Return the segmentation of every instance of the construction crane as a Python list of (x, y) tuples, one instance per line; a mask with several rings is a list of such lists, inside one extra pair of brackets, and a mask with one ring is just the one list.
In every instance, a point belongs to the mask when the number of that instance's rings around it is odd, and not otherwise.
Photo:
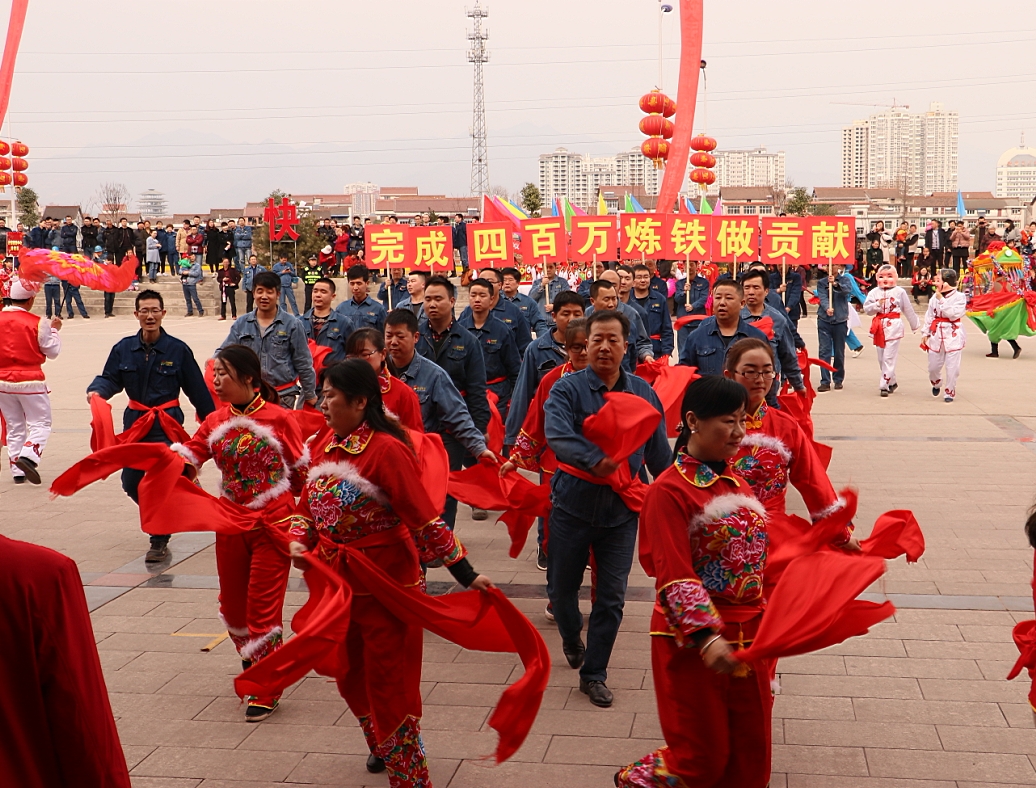
[(897, 103), (894, 98), (891, 105), (885, 103), (879, 104), (859, 102), (844, 102), (840, 101), (836, 102), (829, 102), (832, 104), (863, 106), (876, 107), (889, 107), (893, 109), (901, 108), (905, 109), (909, 109), (911, 105), (901, 104)]

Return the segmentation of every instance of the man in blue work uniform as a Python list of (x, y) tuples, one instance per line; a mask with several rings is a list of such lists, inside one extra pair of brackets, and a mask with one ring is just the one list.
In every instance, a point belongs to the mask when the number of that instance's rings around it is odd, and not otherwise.
[(357, 328), (367, 326), (372, 327), (380, 331), (384, 331), (386, 311), (384, 306), (371, 298), (368, 293), (369, 271), (365, 265), (358, 264), (350, 267), (347, 272), (347, 278), (352, 297), (338, 305), (336, 311), (351, 319)]
[(543, 276), (534, 280), (529, 293), (531, 299), (545, 309), (548, 303), (552, 305), (561, 292), (569, 291), (571, 289), (568, 280), (557, 274), (557, 267), (555, 263), (547, 262), (544, 266)]
[(239, 317), (234, 323), (221, 348), (234, 344), (242, 344), (252, 349), (259, 357), (264, 378), (276, 389), (280, 397), (280, 404), (287, 409), (294, 409), (300, 395), (305, 402), (315, 406), (317, 401), (315, 390), (315, 374), (311, 355), (302, 323), (278, 305), (281, 284), (278, 275), (271, 272), (261, 272), (253, 276), (255, 311)]
[[(455, 447), (448, 451), (451, 470), (460, 470), (462, 466), (459, 460), (465, 453), (471, 457), (493, 459), (494, 455), (486, 446), (483, 428), (479, 428), (473, 420), (465, 400), (443, 368), (416, 352), (420, 338), (417, 318), (409, 310), (397, 309), (388, 314), (386, 321), (385, 338), (391, 373), (413, 389), (419, 400), (425, 431), (442, 435), (444, 445)], [(452, 509), (452, 519), (446, 520), (452, 529), (455, 522), (457, 501), (448, 496), (443, 517)]]
[[(481, 277), (493, 285), (494, 293), (492, 300), (491, 309), (493, 316), (503, 322), (512, 333), (520, 356), (524, 354), (532, 339), (529, 326), (520, 309), (509, 301), (501, 297), (502, 292), (500, 272), (494, 269), (483, 269)], [(467, 317), (470, 311), (470, 307), (466, 307), (460, 317)]]
[[(691, 260), (687, 265), (687, 277), (677, 280), (674, 297), (675, 312), (678, 319), (687, 315), (706, 315), (706, 307), (710, 293), (710, 285), (708, 279), (697, 274), (698, 262)], [(701, 321), (692, 321), (679, 329), (677, 333), (677, 349), (681, 351), (688, 335), (698, 327)], [(688, 298), (687, 282), (690, 281)]]
[(723, 375), (726, 350), (737, 340), (750, 337), (768, 342), (765, 334), (741, 318), (741, 310), (744, 305), (744, 291), (741, 284), (731, 279), (718, 279), (712, 289), (713, 315), (701, 321), (699, 327), (689, 335), (680, 352), (679, 364), (696, 367), (700, 375)]
[[(241, 287), (245, 290), (246, 296), (246, 312), (251, 312), (254, 307), (254, 296), (253, 292), (254, 278), (256, 274), (267, 270), (266, 268), (258, 264), (257, 256), (253, 254), (249, 256), (248, 265), (244, 267), (242, 274)], [(174, 265), (174, 273), (176, 270), (176, 265)]]
[(775, 305), (773, 299), (781, 302), (781, 308), (791, 322), (796, 346), (804, 349), (805, 345), (798, 333), (797, 328), (801, 315), (801, 303), (803, 291), (803, 280), (800, 272), (796, 266), (786, 270), (786, 277), (782, 283), (782, 275), (778, 267), (772, 267), (775, 269), (770, 272), (770, 292), (767, 299), (771, 305)]
[(646, 265), (640, 264), (633, 268), (634, 277), (633, 290), (630, 300), (639, 305), (647, 314), (647, 328), (656, 359), (672, 355), (674, 347), (674, 337), (667, 299), (656, 290), (651, 288), (651, 271)]
[[(547, 590), (568, 664), (580, 670), (579, 688), (596, 706), (610, 707), (614, 696), (606, 686), (608, 664), (622, 618), (627, 582), (634, 555), (639, 516), (604, 479), (617, 469), (616, 463), (581, 433), (585, 419), (602, 409), (606, 392), (626, 392), (644, 399), (661, 414), (663, 406), (649, 384), (622, 369), (630, 325), (624, 314), (610, 310), (599, 310), (587, 319), (588, 368), (563, 377), (555, 384), (544, 406), (544, 432), (549, 446), (555, 453), (560, 464), (552, 482), (549, 550), (547, 556)], [(655, 477), (671, 465), (671, 455), (663, 416), (651, 437), (628, 459), (631, 476), (644, 478), (645, 465)], [(591, 549), (596, 562), (597, 578), (586, 642), (582, 640), (583, 617), (579, 608), (579, 592)]]
[[(390, 269), (390, 274), (389, 279), (382, 283), (378, 292), (378, 300), (380, 300), (387, 310), (394, 308), (405, 298), (408, 296), (408, 277), (404, 269)], [(389, 284), (391, 284), (391, 302), (389, 302)]]
[[(107, 400), (124, 389), (130, 399), (123, 416), (123, 430), (128, 429), (153, 408), (163, 411), (180, 424), (184, 425), (184, 415), (178, 399), (181, 389), (195, 408), (198, 418), (202, 420), (216, 409), (200, 369), (190, 348), (186, 343), (169, 335), (161, 326), (166, 313), (162, 294), (152, 290), (143, 290), (136, 295), (134, 314), (141, 328), (135, 335), (120, 340), (112, 349), (102, 372), (87, 388), (87, 402), (97, 395)], [(150, 538), (150, 547), (144, 559), (148, 563), (157, 563), (169, 557), (169, 535), (157, 535)], [(122, 473), (122, 488), (134, 502), (138, 502), (137, 490), (144, 473), (127, 467)], [(140, 442), (173, 444), (174, 438), (166, 435), (156, 414), (153, 428)]]
[(585, 306), (590, 306), (590, 288), (593, 282), (600, 278), (606, 270), (606, 265), (599, 261), (592, 264), (594, 274), (580, 283), (577, 291), (584, 299)]
[(512, 267), (499, 269), (502, 279), (502, 299), (506, 300), (515, 305), (522, 313), (526, 320), (527, 324), (536, 337), (540, 337), (549, 331), (547, 320), (543, 308), (533, 299), (519, 291), (521, 275), (517, 269)]
[(624, 369), (634, 375), (638, 363), (653, 361), (653, 349), (642, 320), (636, 309), (618, 300), (617, 275), (616, 271), (607, 271), (590, 287), (591, 303), (585, 312), (588, 317), (596, 311), (608, 311), (615, 310), (625, 315), (630, 324), (626, 337), (627, 341), (626, 357), (623, 361)]
[[(821, 275), (816, 284), (816, 291), (820, 302), (817, 310), (818, 350), (818, 358), (835, 366), (833, 377), (835, 390), (842, 390), (845, 373), (845, 347), (848, 330), (849, 297), (852, 291), (852, 282), (844, 266), (836, 265), (834, 279), (830, 283), (827, 269), (821, 269)], [(825, 368), (821, 368), (821, 383), (816, 391), (826, 392), (831, 390), (832, 373)]]
[(457, 322), (481, 342), (485, 369), (487, 388), (498, 397), (497, 407), (502, 419), (506, 418), (509, 401), (520, 370), (521, 360), (512, 333), (503, 322), (493, 315), (490, 306), (494, 297), (494, 284), (480, 277), (469, 284), (469, 308), (464, 311)]
[(299, 318), (307, 338), (312, 340), (319, 346), (331, 348), (331, 352), (325, 357), (324, 366), (343, 361), (347, 357), (346, 346), (348, 337), (356, 327), (351, 319), (333, 310), (331, 306), (335, 297), (336, 287), (334, 281), (328, 278), (319, 278), (311, 287), (312, 308)]
[(777, 405), (777, 395), (781, 386), (781, 378), (786, 379), (797, 393), (805, 391), (796, 353), (791, 324), (784, 312), (773, 308), (766, 300), (769, 276), (764, 269), (752, 267), (740, 278), (745, 297), (745, 304), (741, 311), (741, 318), (752, 324), (767, 317), (772, 323), (773, 338), (768, 339), (774, 352), (776, 375), (766, 400), (772, 407)]
[[(428, 279), (425, 290), (425, 317), (420, 321), (416, 349), (418, 354), (442, 367), (464, 399), (475, 427), (484, 435), (488, 426), (490, 414), (486, 392), (486, 373), (480, 341), (454, 320), (455, 290), (453, 285), (446, 277), (434, 276)], [(460, 470), (474, 463), (474, 456), (459, 442), (450, 435), (446, 435), (443, 442), (450, 460), (450, 471)], [(456, 521), (457, 500), (448, 495), (443, 518), (452, 530)], [(486, 519), (486, 513), (481, 510), (474, 510), (474, 519)]]

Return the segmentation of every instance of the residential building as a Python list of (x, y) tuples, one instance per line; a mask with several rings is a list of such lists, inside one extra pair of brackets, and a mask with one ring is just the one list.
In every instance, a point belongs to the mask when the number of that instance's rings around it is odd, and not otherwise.
[(776, 215), (776, 196), (774, 188), (767, 186), (754, 186), (752, 187), (727, 187), (722, 189), (719, 196), (722, 202), (722, 211), (723, 215), (768, 216)]
[(715, 155), (717, 162), (715, 167), (716, 181), (708, 189), (708, 194), (718, 194), (723, 190), (730, 187), (767, 187), (771, 189), (783, 189), (786, 182), (784, 151), (769, 153), (764, 146), (752, 149), (742, 150), (716, 151)]
[[(382, 191), (375, 183), (354, 183), (346, 185), (343, 193), (352, 197), (351, 206), (354, 214), (364, 217), (372, 215), (375, 211), (376, 202)], [(415, 187), (414, 191), (415, 195), (417, 191)]]
[(907, 107), (894, 106), (883, 112), (873, 114), (865, 121), (856, 121), (842, 130), (842, 186), (856, 188), (892, 188), (913, 196), (957, 189), (958, 179), (958, 113), (946, 110), (941, 103), (933, 102), (925, 113), (910, 113)]
[(1010, 148), (1001, 155), (997, 163), (996, 176), (996, 197), (1031, 202), (1036, 195), (1036, 148), (1025, 147), (1023, 135), (1021, 146)]
[(168, 216), (168, 207), (166, 197), (163, 193), (153, 189), (149, 189), (138, 196), (138, 209), (140, 217), (147, 220)]
[(642, 154), (639, 146), (610, 157), (592, 157), (582, 154), (573, 153), (564, 148), (558, 148), (553, 152), (539, 156), (539, 187), (543, 200), (547, 205), (553, 199), (564, 197), (575, 205), (587, 210), (595, 208), (598, 193), (605, 187), (616, 186), (642, 187), (644, 195), (658, 195), (663, 170), (654, 167), (654, 163)]

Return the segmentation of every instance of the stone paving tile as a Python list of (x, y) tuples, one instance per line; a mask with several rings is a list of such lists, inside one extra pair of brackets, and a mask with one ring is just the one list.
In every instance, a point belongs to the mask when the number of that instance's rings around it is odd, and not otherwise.
[(160, 746), (193, 747), (207, 747), (219, 749), (235, 749), (254, 732), (254, 725), (247, 723), (242, 719), (235, 723), (212, 722), (189, 719), (167, 718), (163, 715), (155, 714), (150, 717), (124, 716), (119, 719), (119, 730), (120, 738), (124, 744)]
[(134, 774), (146, 776), (184, 776), (206, 778), (251, 780), (261, 775), (268, 780), (283, 781), (293, 769), (304, 759), (301, 753), (274, 751), (230, 750), (160, 746), (133, 769)]
[[(374, 778), (365, 771), (366, 755), (337, 755), (317, 753), (311, 753), (306, 755), (291, 772), (287, 781), (310, 784), (343, 786), (374, 784)], [(448, 786), (461, 762), (435, 758), (432, 754), (429, 758), (429, 771), (433, 785)], [(375, 783), (384, 786), (384, 775)]]
[[(787, 788), (957, 788), (961, 784), (950, 781), (916, 780), (891, 779), (868, 777), (853, 777), (816, 775), (788, 774), (787, 779)], [(1008, 788), (1006, 785), (999, 788)]]
[(831, 746), (852, 747), (879, 747), (932, 750), (941, 748), (940, 738), (934, 725), (905, 724), (826, 720), (820, 721), (785, 719), (784, 724), (784, 742), (788, 744), (807, 745), (822, 742)]
[(789, 774), (799, 773), (837, 775), (848, 776), (864, 776), (868, 774), (868, 766), (862, 747), (834, 747), (813, 745), (805, 746), (782, 744), (774, 744), (772, 770)]
[(861, 676), (848, 679), (846, 677), (782, 675), (781, 684), (784, 692), (790, 694), (824, 696), (866, 698), (885, 698), (920, 699), (922, 696), (916, 679), (906, 678), (872, 677)]
[(944, 749), (951, 751), (989, 753), (1014, 753), (1024, 755), (1036, 754), (1036, 729), (1006, 729), (976, 728), (946, 725), (938, 725), (937, 730)]
[(899, 778), (923, 778), (983, 781), (1032, 785), (1036, 784), (1036, 770), (1028, 759), (1023, 755), (918, 751), (867, 748), (867, 763), (873, 776)]
[(498, 767), (480, 762), (463, 761), (448, 788), (528, 788), (532, 786), (539, 788), (599, 788), (610, 784), (616, 768), (609, 766), (595, 766), (560, 764), (515, 764), (506, 762)]
[(844, 658), (846, 671), (851, 676), (877, 676), (923, 678), (967, 679), (981, 680), (983, 675), (975, 661), (962, 659), (946, 659), (900, 658), (848, 656)]
[(138, 776), (131, 778), (132, 788), (196, 788), (201, 784), (202, 780), (191, 778), (169, 778), (147, 777)]
[(959, 701), (927, 701), (869, 698), (853, 698), (853, 705), (857, 720), (882, 723), (887, 723), (964, 724), (976, 727), (1006, 727), (1006, 721), (997, 704)]

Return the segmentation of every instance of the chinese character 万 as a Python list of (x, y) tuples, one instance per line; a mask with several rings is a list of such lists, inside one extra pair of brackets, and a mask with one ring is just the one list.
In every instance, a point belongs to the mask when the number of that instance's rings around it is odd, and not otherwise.
[(722, 257), (754, 257), (755, 251), (752, 247), (753, 236), (757, 228), (749, 224), (747, 220), (734, 220), (722, 219), (717, 239), (720, 244)]
[(839, 221), (832, 224), (825, 220), (814, 226), (812, 238), (812, 253), (814, 258), (823, 258), (847, 260), (850, 256), (845, 243), (849, 236), (849, 224), (845, 221)]
[(630, 219), (625, 231), (627, 241), (625, 249), (626, 253), (636, 252), (645, 257), (652, 257), (657, 255), (662, 247), (659, 229), (662, 225), (662, 220), (650, 217), (642, 219), (634, 217)]
[(472, 263), (477, 264), (485, 260), (507, 260), (507, 232), (502, 228), (481, 229), (477, 228), (472, 231), (474, 246)]
[(419, 236), (415, 239), (416, 243), (416, 260), (414, 264), (415, 268), (429, 266), (432, 270), (452, 267), (452, 260), (447, 258), (445, 254), (446, 243), (445, 232), (434, 230), (426, 235)]
[(275, 205), (272, 196), (264, 210), (263, 220), (270, 224), (270, 236), (273, 241), (280, 241), (286, 233), (292, 240), (297, 240), (299, 236), (296, 227), (299, 222), (296, 206), (290, 203), (287, 197), (282, 197), (281, 205)]
[(579, 230), (585, 230), (586, 234), (585, 241), (578, 250), (578, 255), (584, 255), (588, 253), (596, 255), (604, 255), (611, 251), (608, 247), (608, 231), (614, 227), (614, 221), (611, 219), (591, 220), (580, 221)]
[(692, 257), (696, 259), (704, 259), (709, 256), (705, 248), (706, 236), (705, 229), (700, 219), (684, 219), (676, 218), (673, 222), (671, 237), (675, 254)]
[(805, 232), (796, 221), (774, 222), (767, 232), (770, 248), (767, 252), (767, 258), (790, 257), (797, 259), (801, 256), (800, 248), (800, 241)]
[(403, 264), (405, 258), (404, 251), (404, 235), (402, 229), (395, 229), (397, 225), (384, 225), (383, 227), (370, 232), (367, 253), (368, 262), (372, 267), (385, 268), (390, 265), (395, 266)]

